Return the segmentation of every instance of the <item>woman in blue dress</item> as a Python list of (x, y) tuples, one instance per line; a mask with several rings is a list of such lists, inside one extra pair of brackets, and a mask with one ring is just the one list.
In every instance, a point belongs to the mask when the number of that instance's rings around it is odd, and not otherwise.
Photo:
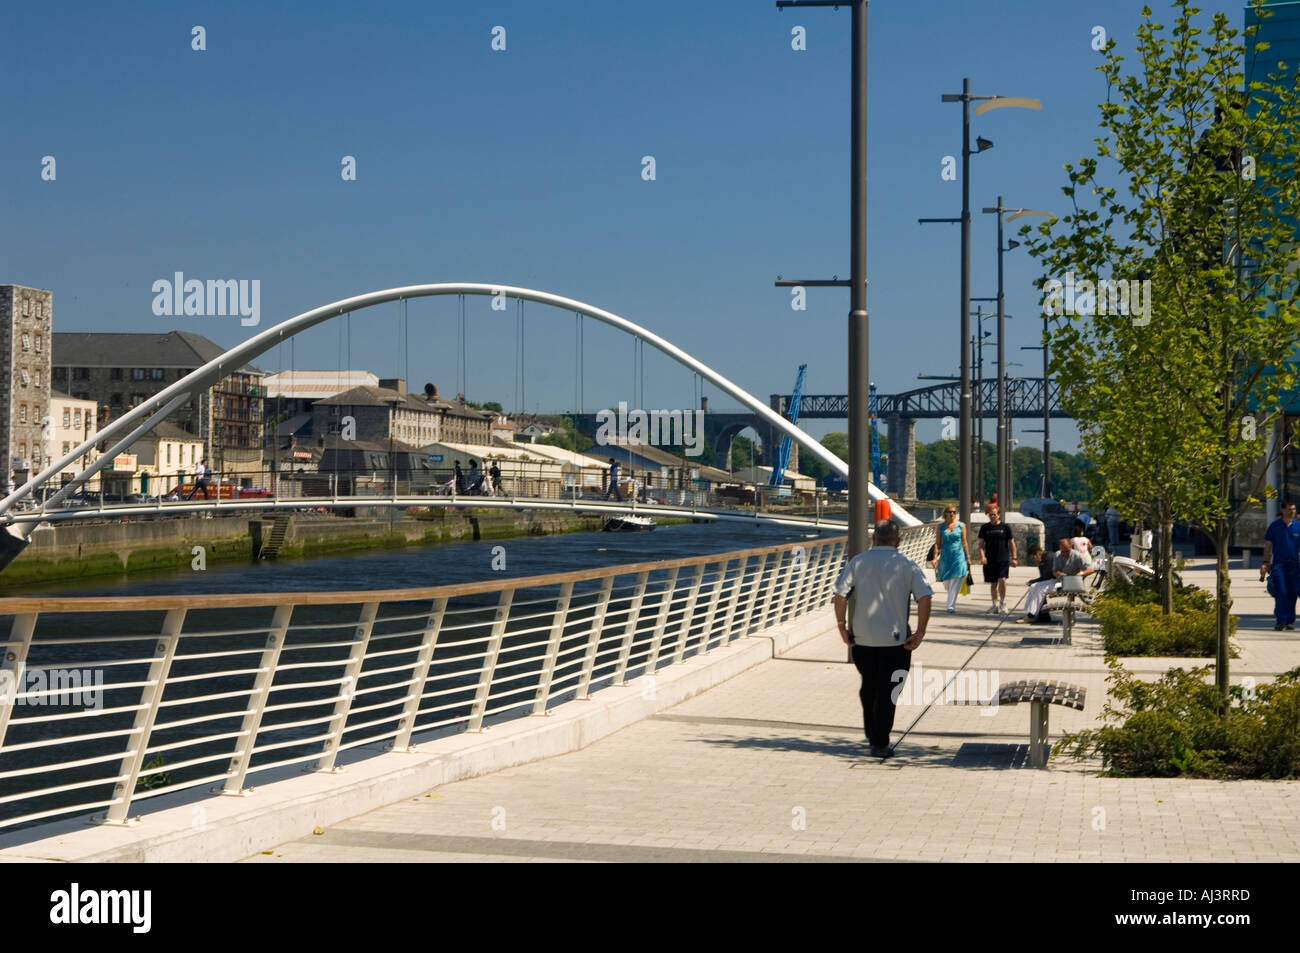
[(954, 613), (960, 588), (968, 573), (967, 550), (963, 524), (957, 520), (957, 508), (950, 504), (943, 510), (943, 521), (937, 529), (936, 541), (937, 555), (930, 563), (935, 567), (937, 581), (945, 583), (947, 592), (947, 613)]

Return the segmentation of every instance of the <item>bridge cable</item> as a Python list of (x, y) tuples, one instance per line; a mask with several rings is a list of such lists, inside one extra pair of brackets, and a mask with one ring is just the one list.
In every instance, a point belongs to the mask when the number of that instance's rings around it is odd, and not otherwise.
[(466, 333), (465, 312), (465, 297), (462, 293), (458, 298), (457, 343), (457, 366), (456, 391), (458, 395), (463, 395), (466, 391), (466, 350), (465, 337)]

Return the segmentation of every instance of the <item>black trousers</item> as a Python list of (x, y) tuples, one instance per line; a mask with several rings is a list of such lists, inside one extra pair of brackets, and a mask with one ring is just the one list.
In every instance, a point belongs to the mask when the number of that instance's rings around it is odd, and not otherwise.
[(902, 646), (870, 647), (853, 644), (852, 657), (862, 679), (859, 695), (863, 709), (865, 735), (870, 745), (888, 747), (895, 715), (894, 693), (901, 689), (910, 668), (911, 651)]

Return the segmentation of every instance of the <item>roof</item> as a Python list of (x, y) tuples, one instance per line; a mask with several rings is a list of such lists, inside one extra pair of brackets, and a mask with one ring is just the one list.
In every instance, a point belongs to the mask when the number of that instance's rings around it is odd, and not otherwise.
[[(311, 449), (318, 449), (323, 452), (337, 452), (353, 450), (388, 453), (390, 448), (390, 442), (386, 440), (380, 441), (345, 440), (338, 436), (334, 435), (325, 437), (325, 443), (323, 448), (317, 447)], [(399, 440), (392, 440), (391, 448), (394, 453), (424, 453), (420, 449)], [(299, 447), (295, 449), (309, 449), (306, 447)]]
[[(200, 334), (185, 331), (174, 330), (164, 333), (88, 332), (56, 332), (52, 333), (52, 364), (65, 366), (108, 367), (146, 366), (154, 367), (197, 368), (221, 356), (226, 350)], [(237, 373), (264, 374), (260, 370), (248, 364), (238, 368)]]
[[(171, 422), (164, 420), (154, 426), (150, 433), (153, 437), (164, 439), (200, 443), (204, 442), (201, 436), (188, 431)], [(145, 435), (146, 440), (150, 434)]]
[(433, 414), (448, 413), (485, 419), (496, 417), (492, 412), (479, 410), (438, 398), (430, 399), (412, 394), (399, 395), (397, 391), (376, 386), (358, 386), (316, 401), (313, 405), (370, 406), (389, 406), (390, 398), (401, 396), (403, 402), (400, 406), (404, 409)]
[(309, 399), (323, 399), (357, 386), (377, 386), (379, 378), (369, 371), (339, 370), (286, 370), (267, 376), (264, 380), (265, 396), (272, 399), (278, 397)]
[(96, 404), (97, 402), (93, 400), (80, 398), (75, 398), (64, 392), (52, 388), (50, 392), (50, 396), (52, 400), (73, 401), (84, 404)]
[(606, 465), (611, 455), (631, 468), (652, 469), (663, 466), (672, 469), (698, 470), (699, 479), (712, 484), (722, 484), (742, 482), (739, 478), (719, 468), (699, 463), (698, 458), (678, 456), (658, 448), (642, 444), (628, 445), (624, 443), (592, 447), (583, 455), (602, 465)]

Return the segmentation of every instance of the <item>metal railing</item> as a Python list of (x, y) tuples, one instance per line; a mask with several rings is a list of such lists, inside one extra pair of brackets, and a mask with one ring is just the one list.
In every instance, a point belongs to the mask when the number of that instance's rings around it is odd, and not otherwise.
[(0, 674), (0, 827), (23, 825), (58, 816), (101, 810), (103, 823), (127, 823), (133, 805), (145, 799), (194, 787), (232, 796), (247, 790), (253, 775), (293, 766), (332, 771), (341, 752), (384, 743), (391, 750), (408, 751), (416, 733), (484, 730), (494, 719), (543, 714), (555, 705), (639, 678), (828, 604), (847, 541), (839, 537), (706, 556), (551, 575), (409, 590), (91, 598), (0, 598), (0, 622), (10, 619)]

